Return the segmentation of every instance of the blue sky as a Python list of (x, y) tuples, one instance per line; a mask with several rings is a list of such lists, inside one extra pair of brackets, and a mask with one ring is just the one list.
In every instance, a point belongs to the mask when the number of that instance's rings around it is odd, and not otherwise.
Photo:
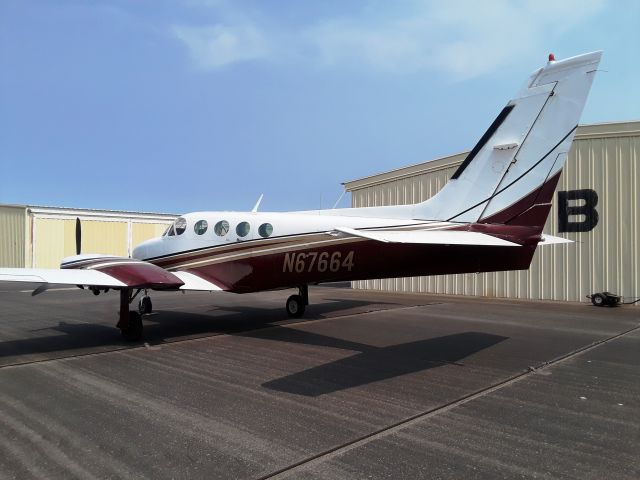
[[(439, 1), (351, 1), (100, 0), (4, 0), (0, 5), (0, 203), (174, 212), (202, 210), (248, 210), (263, 192), (262, 210), (329, 208), (340, 197), (341, 182), (470, 149), (531, 71), (544, 64), (550, 51), (560, 58), (598, 49), (606, 51), (581, 123), (640, 119), (640, 2), (635, 0)], [(347, 195), (340, 205), (350, 204)]]

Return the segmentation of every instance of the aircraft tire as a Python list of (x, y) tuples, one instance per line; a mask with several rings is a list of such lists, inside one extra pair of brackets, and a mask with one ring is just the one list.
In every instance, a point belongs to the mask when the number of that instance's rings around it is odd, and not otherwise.
[(286, 305), (286, 310), (289, 317), (294, 318), (299, 318), (303, 316), (305, 311), (306, 306), (302, 296), (298, 295), (293, 295), (288, 298)]
[(143, 328), (142, 319), (139, 313), (132, 310), (129, 314), (129, 326), (125, 329), (121, 329), (121, 333), (123, 338), (127, 341), (131, 341), (132, 342), (141, 340), (143, 335)]
[(142, 315), (148, 314), (152, 313), (152, 302), (150, 297), (149, 296), (145, 296), (140, 299), (138, 306), (138, 310), (141, 316)]

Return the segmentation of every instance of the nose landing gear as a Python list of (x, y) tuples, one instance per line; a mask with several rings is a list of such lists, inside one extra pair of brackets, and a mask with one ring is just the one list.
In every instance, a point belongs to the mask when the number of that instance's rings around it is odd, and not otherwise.
[(294, 318), (299, 318), (303, 316), (305, 312), (306, 307), (309, 303), (308, 298), (308, 288), (307, 284), (299, 287), (299, 294), (290, 296), (287, 300), (286, 305), (286, 310), (289, 317)]
[[(134, 342), (142, 340), (143, 332), (143, 326), (141, 314), (135, 311), (130, 311), (129, 305), (140, 291), (139, 289), (135, 294), (132, 295), (132, 288), (124, 288), (120, 290), (120, 305), (119, 320), (116, 327), (120, 329), (122, 337), (126, 340)], [(144, 307), (150, 309), (144, 313), (150, 313), (151, 309), (151, 302), (149, 297), (145, 295), (140, 301), (141, 305), (146, 298), (148, 303), (148, 305)]]
[(128, 325), (125, 329), (121, 327), (121, 334), (124, 339), (128, 341), (134, 342), (142, 340), (143, 334), (143, 328), (142, 319), (139, 313), (130, 310), (128, 320)]

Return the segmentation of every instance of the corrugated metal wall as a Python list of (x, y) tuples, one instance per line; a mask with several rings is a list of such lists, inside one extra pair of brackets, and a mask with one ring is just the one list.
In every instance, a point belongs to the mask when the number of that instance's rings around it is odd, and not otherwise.
[(35, 219), (34, 222), (33, 266), (39, 268), (59, 268), (61, 258), (75, 254), (75, 221), (71, 220), (49, 219)]
[(392, 181), (359, 190), (353, 193), (352, 206), (357, 207), (409, 204), (417, 203), (429, 198), (439, 191), (447, 182), (457, 167), (457, 163), (455, 166)]
[[(54, 218), (35, 218), (34, 223), (34, 266), (38, 268), (58, 268), (62, 259), (76, 254), (75, 225), (75, 220)], [(128, 256), (128, 222), (84, 220), (82, 224), (82, 253), (91, 253), (110, 254), (118, 256)]]
[[(144, 241), (161, 235), (167, 227), (169, 223), (136, 223), (134, 219), (123, 219), (123, 221), (90, 219), (82, 218), (82, 253), (97, 253), (128, 257), (135, 246)], [(75, 235), (76, 219), (37, 217), (34, 219), (33, 266), (39, 268), (58, 268), (62, 259), (76, 254)]]
[(19, 206), (0, 206), (0, 267), (25, 267), (26, 253), (25, 249), (26, 243), (26, 234), (28, 226), (27, 221), (26, 208)]
[(80, 218), (82, 223), (82, 253), (101, 253), (128, 257), (136, 245), (151, 238), (160, 236), (176, 216), (169, 214), (164, 214), (91, 210), (5, 205), (0, 205), (0, 267), (19, 267), (58, 268), (63, 257), (75, 255), (76, 251), (75, 238), (76, 218)]
[(99, 253), (108, 254), (125, 257), (129, 255), (128, 234), (128, 221), (94, 221), (82, 221), (82, 248), (83, 252)]
[[(354, 282), (354, 288), (409, 292), (423, 292), (550, 300), (585, 301), (585, 295), (598, 291), (612, 291), (630, 298), (640, 297), (640, 255), (638, 243), (640, 239), (640, 209), (638, 205), (638, 194), (640, 187), (640, 122), (580, 126), (558, 187), (559, 191), (590, 189), (597, 191), (599, 222), (592, 231), (580, 233), (558, 233), (558, 212), (555, 204), (544, 232), (575, 240), (572, 244), (556, 245), (538, 248), (529, 271), (520, 271), (378, 280)], [(411, 174), (394, 178), (393, 172), (347, 183), (346, 188), (352, 192), (352, 206), (368, 206), (413, 203), (429, 198), (444, 185), (465, 155), (458, 155), (437, 162), (446, 165), (438, 169), (429, 168), (429, 163), (422, 164), (426, 173), (421, 173), (419, 166), (412, 167)]]

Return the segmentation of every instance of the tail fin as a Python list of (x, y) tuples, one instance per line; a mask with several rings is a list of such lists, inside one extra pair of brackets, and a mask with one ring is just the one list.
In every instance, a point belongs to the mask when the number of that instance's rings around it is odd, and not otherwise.
[(543, 226), (549, 212), (551, 200), (567, 156), (602, 53), (598, 51), (558, 61), (550, 60), (546, 66), (534, 72), (520, 91), (504, 108), (443, 189), (430, 199), (414, 206), (414, 218), (459, 222), (506, 223), (514, 225)]

